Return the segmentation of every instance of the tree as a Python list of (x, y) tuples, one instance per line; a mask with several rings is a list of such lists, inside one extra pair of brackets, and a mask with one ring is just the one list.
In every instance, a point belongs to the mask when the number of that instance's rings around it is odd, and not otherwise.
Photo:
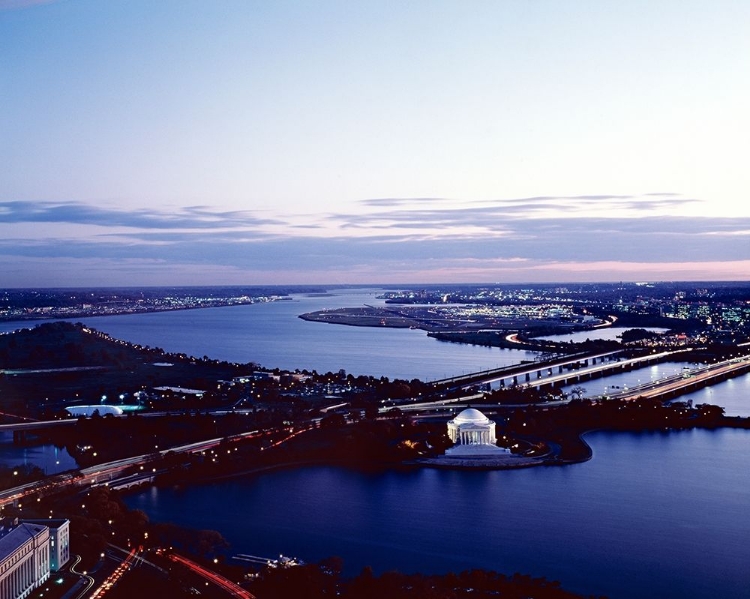
[(193, 547), (196, 553), (204, 557), (212, 556), (220, 551), (229, 547), (229, 543), (219, 532), (214, 530), (205, 529), (197, 532), (193, 542)]
[(571, 389), (571, 394), (575, 396), (580, 400), (581, 399), (586, 395), (586, 388), (582, 386), (576, 386)]

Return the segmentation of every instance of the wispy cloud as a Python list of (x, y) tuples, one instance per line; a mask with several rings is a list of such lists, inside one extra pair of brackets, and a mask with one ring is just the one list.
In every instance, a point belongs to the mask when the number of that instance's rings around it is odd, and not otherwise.
[(213, 229), (283, 224), (282, 220), (271, 218), (259, 217), (250, 212), (232, 211), (218, 211), (206, 206), (196, 206), (180, 208), (170, 211), (147, 210), (143, 209), (129, 211), (112, 209), (79, 202), (48, 202), (10, 201), (0, 203), (0, 223), (20, 223), (24, 222), (47, 223), (68, 223), (146, 229)]
[(451, 200), (444, 198), (373, 198), (371, 199), (365, 199), (360, 201), (359, 204), (366, 206), (379, 207), (390, 207), (407, 206), (424, 203), (436, 204), (450, 202)]
[(581, 196), (544, 196), (464, 203), (438, 198), (374, 199), (361, 201), (363, 208), (360, 212), (312, 215), (275, 214), (271, 211), (223, 211), (207, 205), (188, 206), (169, 211), (145, 209), (125, 210), (76, 201), (0, 201), (0, 223), (55, 223), (131, 229), (137, 231), (209, 231), (215, 233), (227, 230), (255, 231), (259, 234), (296, 235), (303, 231), (316, 236), (331, 237), (348, 235), (378, 237), (385, 233), (397, 238), (408, 234), (465, 237), (470, 238), (480, 235), (492, 237), (507, 236), (546, 226), (578, 226), (573, 221), (590, 223), (596, 220), (609, 221), (617, 228), (628, 221), (641, 222), (646, 218), (652, 220), (676, 214), (695, 200), (661, 194), (657, 197), (602, 195)]
[(729, 230), (717, 230), (707, 231), (704, 233), (705, 235), (726, 236), (739, 236), (746, 237), (750, 236), (750, 229), (733, 229)]
[[(645, 220), (659, 219), (669, 215), (679, 215), (696, 200), (665, 194), (642, 196), (602, 195), (580, 196), (542, 196), (467, 203), (442, 206), (419, 206), (423, 199), (413, 201), (409, 199), (377, 200), (367, 206), (387, 209), (344, 214), (327, 215), (328, 223), (342, 231), (381, 231), (388, 228), (396, 236), (400, 230), (423, 231), (432, 229), (439, 235), (463, 236), (468, 238), (482, 235), (489, 237), (528, 236), (528, 231), (545, 227), (576, 227), (575, 221), (590, 223), (594, 221), (611, 222), (610, 227), (618, 228), (623, 223), (631, 223), (628, 227), (633, 228)], [(448, 200), (440, 200), (441, 205)]]
[[(462, 202), (448, 199), (402, 198), (363, 200), (361, 204), (373, 207), (386, 207), (410, 210), (422, 203), (428, 202), (435, 206), (442, 204), (454, 204), (444, 208), (432, 209), (436, 212), (443, 210), (450, 214), (456, 212), (479, 211), (490, 214), (508, 214), (523, 218), (533, 218), (540, 215), (564, 217), (574, 214), (584, 215), (603, 211), (608, 214), (637, 217), (656, 212), (671, 212), (680, 211), (698, 201), (672, 193), (650, 193), (635, 196), (606, 194), (569, 196), (541, 196)], [(400, 212), (395, 209), (392, 214)]]
[[(379, 201), (361, 213), (281, 216), (269, 212), (225, 211), (201, 204), (172, 211), (142, 209), (126, 211), (80, 202), (0, 202), (0, 269), (11, 278), (20, 263), (41, 265), (38, 271), (8, 280), (19, 280), (47, 272), (47, 282), (62, 276), (54, 269), (65, 269), (75, 282), (84, 264), (92, 277), (113, 278), (112, 283), (126, 279), (143, 267), (142, 281), (156, 279), (160, 273), (168, 280), (186, 276), (185, 282), (196, 282), (197, 273), (212, 271), (224, 281), (232, 282), (250, 274), (259, 281), (310, 282), (315, 272), (323, 280), (362, 281), (368, 273), (372, 282), (425, 281), (561, 280), (571, 277), (605, 280), (607, 276), (634, 279), (679, 272), (681, 278), (709, 271), (699, 265), (716, 265), (714, 279), (750, 262), (750, 218), (688, 218), (679, 216), (680, 208), (693, 200), (664, 195), (644, 197), (598, 195), (563, 198), (535, 197), (459, 205), (429, 200), (394, 202)], [(626, 212), (586, 211), (581, 207), (592, 203), (618, 206)], [(575, 217), (559, 216), (560, 204), (575, 212)], [(185, 275), (193, 267), (194, 277)]]

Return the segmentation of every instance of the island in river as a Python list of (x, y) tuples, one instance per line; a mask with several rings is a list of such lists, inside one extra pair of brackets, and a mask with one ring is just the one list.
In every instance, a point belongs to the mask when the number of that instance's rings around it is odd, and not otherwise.
[(611, 324), (607, 319), (588, 317), (570, 311), (561, 314), (557, 309), (543, 309), (536, 306), (530, 311), (526, 306), (484, 306), (480, 307), (468, 305), (432, 306), (411, 305), (407, 306), (372, 306), (367, 305), (359, 307), (346, 307), (316, 311), (300, 315), (301, 319), (318, 322), (356, 326), (407, 328), (418, 328), (429, 332), (462, 330), (509, 329), (553, 330), (557, 332), (576, 330)]

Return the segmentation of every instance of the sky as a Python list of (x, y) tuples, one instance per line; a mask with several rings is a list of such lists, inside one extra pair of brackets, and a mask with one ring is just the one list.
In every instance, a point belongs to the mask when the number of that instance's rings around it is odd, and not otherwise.
[(750, 3), (745, 0), (529, 0), (457, 1), (49, 0), (0, 0), (0, 287), (49, 287), (169, 285), (503, 283), (750, 279)]

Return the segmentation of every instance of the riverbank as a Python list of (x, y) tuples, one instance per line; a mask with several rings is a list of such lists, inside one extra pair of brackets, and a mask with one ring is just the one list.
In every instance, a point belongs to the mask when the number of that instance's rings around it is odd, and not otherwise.
[[(435, 315), (425, 308), (409, 307), (409, 311), (366, 306), (366, 307), (329, 309), (301, 314), (299, 318), (306, 321), (342, 325), (353, 327), (416, 329), (425, 331), (428, 337), (457, 344), (551, 353), (570, 354), (585, 351), (610, 351), (622, 347), (618, 341), (606, 340), (588, 340), (584, 343), (557, 342), (538, 338), (547, 335), (559, 335), (580, 331), (593, 330), (594, 327), (568, 324), (550, 320), (542, 321), (535, 319), (487, 317), (480, 313), (473, 315), (471, 319)], [(613, 321), (608, 321), (597, 326), (611, 326)]]
[[(543, 447), (542, 452), (532, 456), (522, 452), (495, 456), (452, 456), (440, 453), (439, 446), (443, 451), (451, 444), (443, 439), (441, 443), (442, 426), (426, 427), (419, 425), (406, 433), (396, 433), (404, 429), (392, 422), (380, 421), (362, 422), (331, 429), (313, 429), (279, 446), (265, 450), (261, 459), (255, 448), (250, 459), (263, 460), (249, 467), (241, 452), (227, 464), (217, 455), (210, 468), (181, 466), (178, 470), (164, 474), (157, 479), (156, 484), (164, 486), (180, 486), (198, 483), (209, 483), (257, 475), (280, 470), (319, 466), (337, 466), (366, 472), (428, 468), (463, 470), (511, 470), (544, 466), (560, 466), (585, 463), (593, 458), (593, 450), (583, 437), (596, 432), (616, 433), (677, 432), (692, 429), (713, 430), (727, 428), (750, 430), (750, 419), (746, 418), (718, 416), (709, 422), (694, 422), (693, 426), (666, 427), (637, 425), (570, 427), (550, 433), (545, 437), (519, 437), (515, 440), (532, 448)], [(424, 446), (427, 439), (431, 439), (433, 448), (429, 453), (415, 448)]]
[[(739, 597), (747, 579), (748, 548), (742, 542), (749, 526), (742, 510), (747, 504), (748, 470), (741, 465), (750, 442), (746, 431), (723, 429), (661, 432), (624, 433), (593, 432), (583, 437), (594, 449), (594, 458), (578, 467), (483, 471), (419, 467), (373, 470), (325, 465), (283, 469), (221, 482), (148, 490), (125, 497), (129, 506), (145, 511), (153, 520), (221, 531), (232, 545), (232, 554), (293, 555), (311, 563), (332, 555), (343, 556), (346, 572), (354, 576), (369, 564), (378, 573), (391, 571), (437, 573), (476, 568), (546, 575), (577, 591), (618, 598), (647, 597), (706, 599), (717, 596)], [(665, 566), (655, 570), (647, 565), (659, 562)], [(707, 548), (696, 555), (695, 546)]]
[(472, 457), (468, 456), (460, 457), (454, 457), (446, 455), (429, 458), (421, 458), (407, 463), (421, 466), (450, 469), (493, 470), (502, 470), (533, 467), (545, 465), (549, 463), (545, 458), (531, 458), (514, 454), (508, 454), (492, 457)]
[(521, 316), (503, 316), (496, 314), (486, 314), (481, 311), (472, 311), (466, 314), (456, 314), (451, 311), (428, 306), (414, 305), (399, 307), (377, 307), (367, 305), (363, 307), (346, 307), (303, 313), (298, 316), (302, 320), (359, 327), (414, 328), (420, 329), (432, 334), (447, 332), (459, 334), (481, 334), (487, 331), (505, 335), (512, 331), (523, 331), (532, 336), (568, 333), (593, 328), (585, 325), (565, 323), (555, 319), (533, 318)]

